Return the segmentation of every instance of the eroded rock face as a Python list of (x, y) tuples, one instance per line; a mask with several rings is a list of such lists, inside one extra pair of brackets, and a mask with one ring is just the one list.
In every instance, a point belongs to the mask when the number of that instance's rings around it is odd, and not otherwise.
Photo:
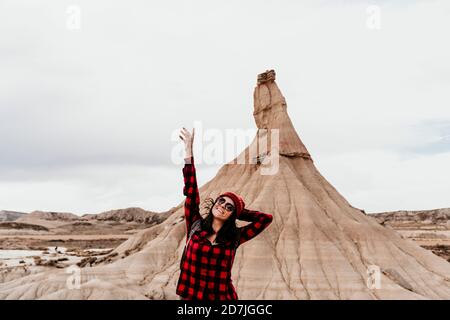
[(279, 131), (279, 154), (283, 156), (300, 156), (306, 159), (311, 159), (311, 156), (297, 134), (287, 113), (287, 106), (286, 101), (275, 81), (275, 72), (272, 70), (258, 75), (258, 84), (254, 91), (254, 110), (253, 114), (258, 130), (257, 136), (255, 140), (249, 148), (250, 151), (257, 144), (259, 149), (260, 144), (264, 145), (266, 139), (269, 141), (267, 150), (272, 150), (271, 134), (274, 129)]
[(268, 82), (272, 82), (275, 80), (276, 76), (276, 74), (274, 70), (273, 69), (271, 70), (267, 70), (266, 72), (262, 73), (257, 76), (257, 84), (260, 85)]
[[(320, 173), (315, 166), (309, 153), (297, 134), (288, 116), (286, 102), (270, 73), (261, 78), (254, 92), (255, 120), (259, 129), (279, 129), (279, 168), (276, 174), (266, 175), (261, 174), (265, 164), (256, 162), (242, 164), (232, 161), (221, 168), (213, 179), (200, 188), (200, 199), (216, 196), (224, 191), (234, 191), (244, 198), (248, 208), (273, 214), (275, 220), (264, 232), (238, 249), (232, 272), (233, 281), (240, 299), (450, 299), (450, 264), (410, 241), (402, 238), (393, 230), (381, 226), (374, 218), (351, 206)], [(179, 262), (185, 241), (185, 225), (183, 219), (183, 207), (181, 206), (162, 223), (137, 233), (116, 249), (109, 259), (96, 266), (81, 269), (81, 290), (71, 290), (67, 288), (67, 274), (63, 271), (36, 274), (0, 284), (0, 299), (15, 298), (87, 299), (126, 298), (178, 299), (175, 293), (175, 287), (179, 274)], [(368, 285), (368, 269), (373, 270), (374, 265), (379, 271), (380, 286), (375, 288)], [(260, 137), (256, 136), (254, 142), (239, 156), (251, 154), (250, 148), (259, 149)], [(274, 155), (270, 147), (269, 157)]]

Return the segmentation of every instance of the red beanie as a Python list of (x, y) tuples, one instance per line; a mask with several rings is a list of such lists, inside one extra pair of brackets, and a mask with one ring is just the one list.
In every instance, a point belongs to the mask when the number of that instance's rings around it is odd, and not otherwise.
[(234, 203), (235, 209), (236, 218), (238, 218), (240, 214), (243, 210), (245, 207), (245, 203), (243, 199), (238, 195), (233, 192), (226, 192), (218, 196), (226, 196), (232, 199)]

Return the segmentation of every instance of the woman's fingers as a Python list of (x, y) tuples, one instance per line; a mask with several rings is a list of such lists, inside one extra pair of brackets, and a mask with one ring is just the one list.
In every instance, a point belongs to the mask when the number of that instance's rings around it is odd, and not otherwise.
[(193, 150), (192, 152), (193, 147), (193, 143), (195, 132), (195, 128), (193, 128), (192, 133), (192, 134), (184, 127), (182, 127), (179, 137), (182, 139), (185, 145), (186, 151), (186, 155), (191, 156), (192, 156)]
[[(180, 138), (181, 138), (186, 142), (193, 142), (195, 134), (195, 128), (193, 128), (192, 134), (184, 127), (183, 127), (180, 133), (181, 133)], [(181, 137), (182, 136), (184, 137)]]
[[(194, 134), (191, 135), (191, 134), (188, 130), (183, 127), (182, 132), (185, 136), (190, 137)], [(195, 130), (196, 129), (193, 129), (193, 134)]]
[(182, 132), (183, 136), (187, 138), (190, 138), (190, 133), (186, 130)]

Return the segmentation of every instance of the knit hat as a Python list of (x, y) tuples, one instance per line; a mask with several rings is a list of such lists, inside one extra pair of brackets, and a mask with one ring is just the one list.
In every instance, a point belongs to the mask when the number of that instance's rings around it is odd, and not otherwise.
[(226, 192), (222, 194), (218, 197), (225, 196), (230, 198), (233, 200), (235, 208), (235, 213), (237, 219), (245, 207), (245, 203), (243, 199), (238, 195), (233, 192)]

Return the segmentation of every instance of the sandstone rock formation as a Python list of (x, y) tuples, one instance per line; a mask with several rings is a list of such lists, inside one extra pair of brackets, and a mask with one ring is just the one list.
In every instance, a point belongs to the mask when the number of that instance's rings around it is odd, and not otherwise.
[(40, 219), (52, 221), (52, 220), (56, 220), (60, 221), (62, 220), (66, 221), (75, 220), (79, 219), (79, 216), (76, 215), (71, 213), (55, 212), (37, 211), (33, 211), (25, 216), (21, 217), (21, 220), (30, 219)]
[(97, 214), (87, 214), (82, 216), (82, 218), (88, 220), (111, 221), (136, 222), (141, 223), (160, 223), (172, 213), (172, 209), (166, 212), (160, 213), (148, 211), (141, 208), (131, 207), (131, 208), (112, 210), (104, 212)]
[(399, 225), (403, 224), (407, 225), (411, 223), (420, 223), (425, 224), (427, 223), (435, 225), (442, 225), (443, 228), (448, 227), (446, 228), (450, 229), (450, 225), (448, 223), (450, 220), (450, 208), (440, 208), (442, 209), (409, 211), (403, 210), (370, 214), (377, 219), (381, 224), (388, 223)]
[[(247, 164), (239, 164), (236, 159), (224, 165), (213, 179), (200, 188), (200, 198), (213, 197), (226, 190), (237, 192), (244, 197), (248, 208), (274, 214), (274, 220), (270, 227), (257, 237), (239, 248), (233, 267), (233, 281), (240, 299), (450, 299), (450, 263), (406, 239), (402, 239), (395, 231), (382, 226), (372, 217), (351, 206), (347, 201), (318, 171), (311, 156), (297, 134), (288, 116), (286, 102), (275, 81), (275, 72), (260, 75), (254, 94), (254, 115), (258, 131), (254, 141), (237, 158), (248, 158)], [(178, 209), (162, 223), (141, 231), (116, 248), (114, 257), (96, 266), (81, 269), (81, 289), (70, 289), (67, 285), (68, 274), (63, 270), (35, 274), (0, 284), (0, 299), (68, 299), (72, 298), (83, 299), (177, 299), (175, 288), (179, 273), (179, 261), (185, 241), (185, 229), (182, 204)], [(261, 174), (268, 164), (278, 158), (279, 164), (276, 174)], [(368, 277), (374, 270), (379, 269), (379, 286), (368, 285)], [(274, 144), (269, 135), (270, 129), (279, 129), (279, 144)], [(260, 147), (267, 137), (270, 141), (268, 150)], [(264, 161), (250, 161), (255, 154)]]
[(22, 216), (14, 221), (18, 222), (44, 226), (44, 227), (49, 228), (54, 228), (62, 225), (67, 223), (67, 222), (79, 220), (81, 218), (74, 214), (70, 213), (56, 212), (52, 212), (40, 211), (37, 210)]

